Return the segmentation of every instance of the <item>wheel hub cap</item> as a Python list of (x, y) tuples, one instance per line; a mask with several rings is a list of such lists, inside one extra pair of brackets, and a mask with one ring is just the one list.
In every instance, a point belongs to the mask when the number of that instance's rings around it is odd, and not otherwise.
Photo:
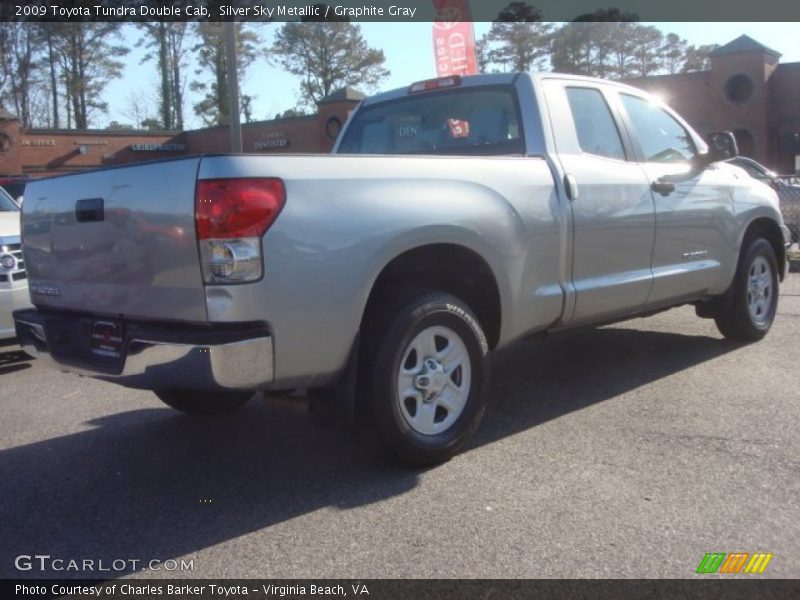
[(765, 258), (761, 256), (757, 256), (751, 265), (748, 274), (748, 279), (747, 302), (750, 316), (754, 323), (759, 324), (766, 323), (769, 319), (774, 295), (772, 270), (769, 264)]
[(405, 349), (398, 371), (396, 400), (401, 414), (409, 426), (418, 433), (425, 435), (436, 435), (449, 429), (462, 413), (469, 397), (471, 386), (471, 365), (469, 353), (464, 342), (456, 332), (447, 327), (434, 326), (425, 329), (415, 336)]
[(448, 377), (442, 364), (433, 358), (428, 358), (423, 362), (424, 366), (420, 375), (416, 376), (414, 384), (417, 390), (423, 393), (425, 402), (430, 402), (444, 390), (448, 382)]

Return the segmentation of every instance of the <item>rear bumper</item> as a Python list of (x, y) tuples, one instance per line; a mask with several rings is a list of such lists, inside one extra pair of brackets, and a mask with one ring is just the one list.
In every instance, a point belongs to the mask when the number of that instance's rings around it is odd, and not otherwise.
[(51, 313), (35, 310), (25, 310), (14, 313), (17, 337), (24, 351), (57, 369), (140, 389), (235, 390), (265, 389), (273, 381), (273, 339), (263, 324), (236, 324), (228, 326), (180, 326), (167, 324), (155, 325), (147, 323), (124, 322), (125, 332), (120, 359), (95, 358), (90, 352), (88, 336), (83, 334), (94, 317), (82, 315)]

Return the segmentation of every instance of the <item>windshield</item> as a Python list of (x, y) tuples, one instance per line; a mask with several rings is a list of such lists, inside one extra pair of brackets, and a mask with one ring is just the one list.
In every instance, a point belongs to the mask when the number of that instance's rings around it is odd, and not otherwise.
[(408, 96), (359, 109), (347, 129), (338, 149), (339, 154), (432, 154), (455, 155), (503, 155), (524, 153), (524, 141), (513, 86), (486, 88), (470, 88)]
[(0, 212), (18, 212), (19, 208), (9, 195), (0, 187)]

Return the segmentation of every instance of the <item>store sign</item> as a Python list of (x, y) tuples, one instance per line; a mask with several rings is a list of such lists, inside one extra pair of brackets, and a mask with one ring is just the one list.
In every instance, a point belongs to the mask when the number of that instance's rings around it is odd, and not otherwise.
[(274, 138), (272, 139), (260, 140), (255, 142), (254, 147), (255, 150), (267, 150), (272, 149), (285, 148), (290, 145), (290, 140), (283, 138)]
[(129, 148), (133, 151), (185, 151), (186, 149), (185, 144), (173, 143), (142, 143), (138, 144), (132, 144)]
[(23, 139), (19, 142), (21, 146), (56, 146), (56, 141), (53, 139)]
[(275, 131), (264, 134), (264, 139), (256, 141), (253, 146), (255, 151), (266, 150), (270, 150), (284, 148), (288, 147), (290, 145), (290, 141), (283, 131)]
[(77, 146), (93, 146), (108, 145), (108, 141), (102, 140), (77, 140), (72, 143)]

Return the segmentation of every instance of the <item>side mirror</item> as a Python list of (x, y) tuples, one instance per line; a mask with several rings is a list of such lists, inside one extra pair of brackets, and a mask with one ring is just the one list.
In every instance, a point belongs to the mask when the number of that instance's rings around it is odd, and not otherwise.
[(734, 134), (728, 131), (716, 132), (709, 133), (706, 137), (709, 147), (709, 151), (704, 160), (709, 164), (714, 162), (723, 161), (733, 158), (739, 155), (738, 146)]

